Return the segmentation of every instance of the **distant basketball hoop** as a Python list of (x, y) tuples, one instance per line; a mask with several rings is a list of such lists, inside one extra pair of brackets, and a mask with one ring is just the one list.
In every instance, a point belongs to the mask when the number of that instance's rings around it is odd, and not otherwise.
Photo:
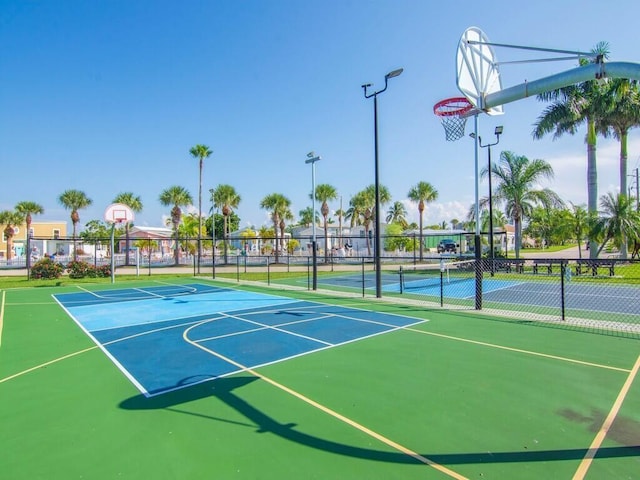
[(463, 137), (465, 133), (466, 120), (472, 113), (473, 106), (467, 98), (463, 97), (454, 97), (440, 101), (433, 106), (434, 114), (440, 118), (441, 123), (444, 127), (447, 141), (456, 141)]
[(116, 203), (108, 206), (105, 211), (104, 218), (105, 222), (112, 224), (116, 224), (120, 225), (133, 222), (134, 220), (134, 214), (130, 207), (123, 204)]

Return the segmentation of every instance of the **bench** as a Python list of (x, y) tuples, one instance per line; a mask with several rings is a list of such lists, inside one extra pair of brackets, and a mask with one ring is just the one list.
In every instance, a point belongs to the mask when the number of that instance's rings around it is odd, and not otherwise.
[(566, 261), (562, 259), (533, 259), (533, 274), (539, 274), (539, 267), (546, 267), (547, 274), (553, 274), (553, 265), (560, 265)]
[(586, 274), (591, 273), (592, 276), (598, 276), (598, 268), (607, 268), (609, 276), (614, 276), (615, 272), (615, 265), (617, 261), (616, 259), (586, 259), (582, 260), (576, 260), (576, 275)]
[[(508, 259), (500, 258), (498, 259), (494, 259), (494, 267), (495, 271), (503, 271), (510, 274), (513, 269), (517, 273), (523, 273), (525, 260), (523, 259)], [(490, 263), (491, 262), (489, 259), (489, 269), (491, 268)]]

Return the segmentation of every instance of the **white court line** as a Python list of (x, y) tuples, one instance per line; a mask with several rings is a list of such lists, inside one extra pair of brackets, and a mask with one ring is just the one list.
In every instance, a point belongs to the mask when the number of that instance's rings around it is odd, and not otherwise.
[(334, 346), (334, 344), (315, 338), (282, 329), (277, 326), (265, 324), (240, 317), (235, 315), (227, 314), (223, 312), (218, 312), (226, 317), (238, 320), (256, 325), (266, 329), (274, 330), (283, 333), (316, 342), (321, 343), (327, 346)]

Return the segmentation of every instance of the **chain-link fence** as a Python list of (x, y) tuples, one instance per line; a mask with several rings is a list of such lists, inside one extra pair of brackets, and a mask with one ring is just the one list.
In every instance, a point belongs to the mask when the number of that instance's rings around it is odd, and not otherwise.
[[(401, 248), (385, 252), (380, 258), (380, 272), (375, 269), (376, 261), (367, 238), (344, 240), (339, 248), (319, 249), (314, 262), (310, 238), (288, 239), (284, 243), (271, 238), (246, 238), (235, 242), (218, 240), (214, 251), (212, 241), (202, 240), (199, 249), (197, 238), (168, 239), (164, 237), (126, 240), (117, 238), (112, 255), (110, 238), (95, 239), (90, 242), (69, 238), (31, 238), (24, 255), (0, 262), (0, 271), (9, 269), (24, 273), (40, 258), (47, 256), (64, 265), (75, 259), (97, 266), (110, 265), (113, 257), (116, 274), (133, 273), (150, 276), (156, 273), (166, 273), (168, 268), (177, 266), (182, 273), (241, 281), (251, 281), (277, 285), (283, 288), (311, 289), (315, 286), (320, 290), (375, 298), (379, 289), (383, 297), (400, 299), (429, 308), (447, 308), (479, 310), (485, 313), (569, 328), (589, 329), (640, 338), (640, 262), (636, 259), (604, 258), (600, 259), (510, 258), (483, 259), (479, 264), (469, 252), (438, 252), (426, 247), (420, 250), (415, 236), (410, 236)], [(397, 236), (383, 241), (400, 243)]]
[[(320, 262), (317, 267), (317, 289), (375, 298), (377, 281), (381, 283), (382, 297), (397, 298), (430, 308), (440, 308), (478, 310), (498, 318), (515, 318), (525, 322), (537, 322), (544, 325), (592, 331), (640, 339), (640, 261), (633, 259), (570, 259), (548, 258), (477, 260), (454, 256), (426, 258), (421, 262), (414, 262), (408, 257), (382, 257), (380, 273), (376, 274), (374, 257), (333, 258), (329, 263)], [(285, 256), (280, 263), (273, 263), (273, 258), (263, 258), (262, 268), (254, 268), (257, 264), (244, 259), (238, 260), (234, 270), (220, 270), (217, 276), (243, 281), (255, 281), (282, 286), (311, 289), (313, 284), (313, 269), (309, 258), (305, 264), (293, 263)]]

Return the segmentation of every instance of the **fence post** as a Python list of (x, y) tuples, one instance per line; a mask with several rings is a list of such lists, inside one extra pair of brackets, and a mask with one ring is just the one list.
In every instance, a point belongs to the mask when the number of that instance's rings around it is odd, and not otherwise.
[(215, 279), (216, 275), (215, 269), (216, 253), (215, 238), (213, 242), (212, 253), (212, 279)]
[(560, 275), (561, 289), (561, 317), (562, 321), (565, 321), (565, 278), (566, 270), (567, 266), (564, 260), (561, 260), (561, 265), (560, 263), (561, 269)]
[(399, 270), (399, 279), (400, 287), (399, 285), (400, 294), (403, 294), (404, 275), (403, 267), (404, 266), (400, 265)]
[[(27, 278), (27, 280), (30, 280), (31, 264), (31, 257), (32, 253), (31, 246), (31, 235), (28, 230), (27, 233), (27, 245), (26, 250), (27, 248), (26, 256)], [(94, 257), (95, 255), (95, 246), (94, 248)]]
[(365, 295), (365, 260), (363, 256), (361, 262), (362, 276), (362, 296), (364, 299)]

